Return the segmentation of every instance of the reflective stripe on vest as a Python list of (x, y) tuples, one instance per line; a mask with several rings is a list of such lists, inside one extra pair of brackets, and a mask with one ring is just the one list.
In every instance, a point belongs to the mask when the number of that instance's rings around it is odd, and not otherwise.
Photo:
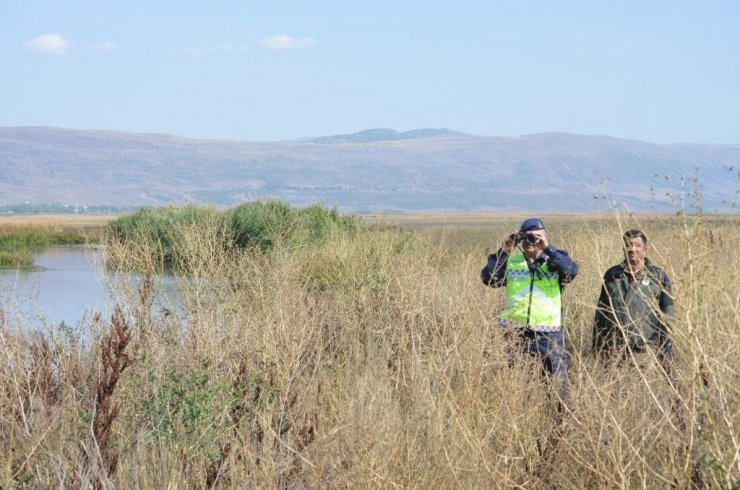
[(533, 275), (529, 270), (525, 257), (519, 254), (509, 257), (507, 264), (506, 280), (508, 304), (506, 309), (501, 315), (502, 324), (506, 326), (519, 327), (527, 327), (534, 331), (558, 331), (561, 327), (561, 292), (558, 272), (548, 271), (547, 262), (539, 266), (540, 275)]

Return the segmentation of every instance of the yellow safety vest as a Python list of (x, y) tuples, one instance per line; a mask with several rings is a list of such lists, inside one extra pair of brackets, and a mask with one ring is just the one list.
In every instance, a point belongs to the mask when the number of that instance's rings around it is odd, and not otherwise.
[(530, 272), (527, 262), (523, 254), (518, 254), (508, 257), (506, 273), (507, 307), (501, 314), (501, 323), (505, 326), (519, 328), (528, 328), (534, 331), (559, 331), (562, 325), (561, 320), (561, 289), (558, 271), (550, 271), (547, 262), (540, 265), (539, 274)]

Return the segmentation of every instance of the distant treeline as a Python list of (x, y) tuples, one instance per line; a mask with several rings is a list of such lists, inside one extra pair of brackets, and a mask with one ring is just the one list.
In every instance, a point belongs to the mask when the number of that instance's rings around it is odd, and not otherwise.
[(105, 240), (108, 245), (143, 248), (156, 251), (153, 262), (174, 265), (187, 258), (185, 241), (192, 240), (195, 235), (201, 237), (224, 249), (237, 248), (243, 249), (250, 248), (268, 251), (278, 244), (285, 246), (300, 246), (323, 241), (331, 237), (353, 233), (361, 227), (360, 217), (353, 215), (343, 215), (335, 208), (329, 209), (320, 204), (297, 208), (277, 200), (259, 200), (242, 204), (226, 210), (220, 210), (210, 206), (189, 205), (182, 207), (143, 208), (133, 213), (116, 218), (107, 225)]
[(116, 214), (131, 211), (133, 208), (123, 208), (106, 205), (97, 205), (93, 206), (83, 205), (74, 205), (58, 203), (35, 203), (25, 202), (14, 204), (0, 204), (0, 214), (8, 214), (12, 213), (17, 214)]

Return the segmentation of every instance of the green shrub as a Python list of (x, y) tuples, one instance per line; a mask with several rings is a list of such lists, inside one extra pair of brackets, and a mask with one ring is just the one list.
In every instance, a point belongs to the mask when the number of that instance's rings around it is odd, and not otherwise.
[(290, 228), (295, 222), (296, 210), (286, 204), (279, 201), (254, 201), (237, 206), (228, 212), (227, 222), (232, 235), (233, 242), (238, 247), (243, 248), (256, 247), (262, 250), (271, 249), (279, 239), (289, 233)]
[(361, 227), (361, 223), (359, 218), (355, 216), (342, 215), (335, 207), (328, 211), (323, 205), (317, 204), (304, 208), (298, 212), (298, 221), (299, 225), (296, 231), (296, 235), (301, 238), (310, 242), (324, 241), (333, 237), (337, 234), (347, 234), (354, 235)]
[(149, 399), (143, 401), (141, 407), (150, 419), (148, 423), (151, 436), (155, 438), (163, 437), (170, 438), (174, 435), (175, 426), (181, 427), (186, 434), (196, 434), (206, 429), (218, 429), (217, 421), (222, 415), (223, 411), (219, 402), (224, 398), (228, 398), (228, 385), (213, 382), (207, 361), (201, 368), (192, 368), (188, 371), (178, 371), (165, 373), (162, 383), (157, 390)]
[[(242, 204), (226, 211), (218, 211), (211, 207), (188, 206), (184, 207), (146, 208), (118, 218), (108, 224), (105, 235), (106, 242), (109, 246), (109, 255), (113, 262), (126, 264), (133, 269), (147, 268), (147, 264), (161, 264), (174, 267), (190, 264), (203, 259), (192, 255), (194, 242), (202, 243), (194, 248), (206, 250), (201, 246), (205, 240), (211, 244), (206, 248), (213, 255), (233, 248), (246, 249), (252, 248), (267, 251), (279, 245), (293, 248), (348, 236), (354, 236), (361, 227), (360, 217), (344, 216), (336, 209), (329, 209), (319, 204), (303, 208), (296, 208), (280, 201), (270, 200), (259, 200)], [(124, 259), (112, 257), (119, 253)]]
[(204, 230), (215, 219), (219, 220), (218, 212), (213, 207), (207, 207), (190, 205), (184, 207), (144, 208), (111, 221), (106, 228), (106, 242), (111, 243), (136, 245), (152, 253), (155, 264), (161, 262), (170, 265), (176, 264), (182, 258), (179, 253), (178, 246), (182, 233), (189, 228), (200, 228)]
[(358, 217), (341, 215), (336, 208), (328, 209), (319, 203), (302, 209), (293, 207), (279, 201), (269, 200), (261, 200), (242, 204), (229, 211), (227, 220), (235, 246), (242, 248), (256, 247), (264, 251), (271, 249), (279, 243), (295, 246), (325, 241), (338, 234), (355, 232), (361, 225)]

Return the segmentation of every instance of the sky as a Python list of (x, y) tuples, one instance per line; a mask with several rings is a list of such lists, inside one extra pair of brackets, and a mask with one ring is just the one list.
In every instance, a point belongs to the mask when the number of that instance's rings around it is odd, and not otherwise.
[(351, 133), (375, 127), (403, 131), (421, 128), (447, 128), (477, 135), (513, 136), (552, 131), (607, 135), (659, 143), (740, 143), (740, 1), (686, 0), (555, 1), (499, 0), (291, 1), (162, 0), (155, 1), (0, 0), (0, 126), (43, 126), (172, 134), (195, 138), (270, 141)]

